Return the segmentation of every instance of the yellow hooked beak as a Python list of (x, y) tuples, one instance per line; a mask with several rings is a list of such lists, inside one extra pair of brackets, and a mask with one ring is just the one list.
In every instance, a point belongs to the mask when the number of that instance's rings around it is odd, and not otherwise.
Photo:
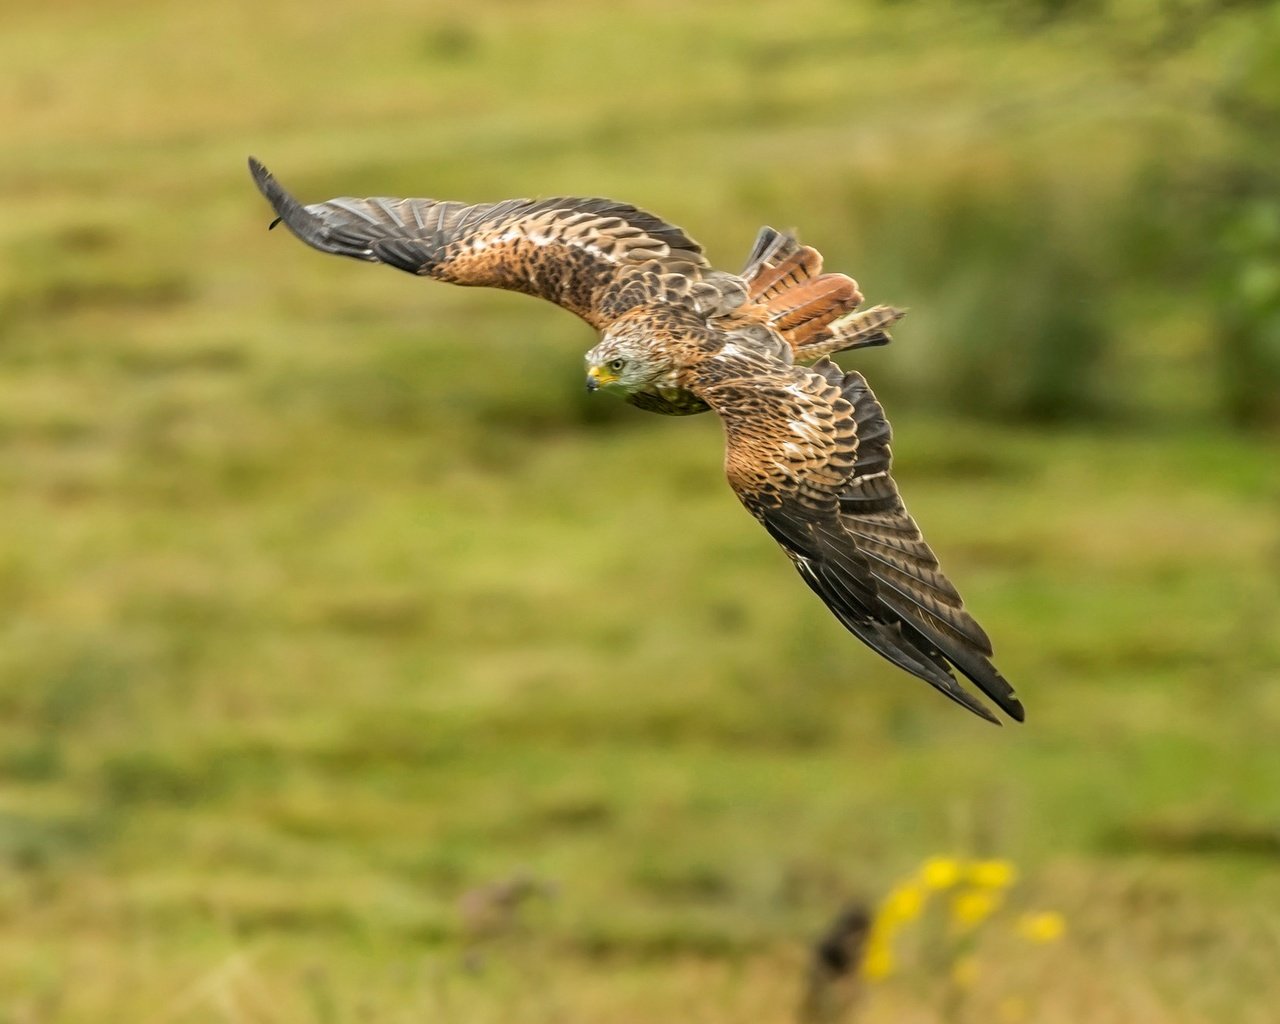
[(593, 365), (588, 369), (586, 383), (588, 392), (594, 392), (618, 380), (617, 375), (598, 365)]

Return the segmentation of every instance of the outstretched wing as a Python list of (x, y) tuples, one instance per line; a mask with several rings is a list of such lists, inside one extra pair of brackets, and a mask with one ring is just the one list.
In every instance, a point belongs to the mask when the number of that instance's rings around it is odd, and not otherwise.
[(732, 308), (746, 301), (745, 285), (735, 276), (712, 271), (698, 244), (677, 227), (633, 206), (601, 198), (514, 199), (492, 204), (474, 205), (420, 198), (340, 198), (305, 206), (288, 193), (261, 163), (250, 157), (250, 173), (282, 222), (306, 244), (322, 251), (378, 263), (457, 285), (497, 287), (551, 300), (602, 330), (631, 308), (653, 301), (684, 302), (697, 309)]
[(958, 669), (1008, 715), (1021, 722), (1025, 714), (1011, 687), (990, 662), (992, 645), (966, 609), (903, 503), (890, 472), (890, 429), (881, 407), (859, 373), (846, 373), (826, 359), (807, 369), (728, 348), (698, 394), (722, 416), (727, 436), (726, 473), (739, 499), (784, 549), (801, 575), (845, 627), (887, 659), (930, 684), (974, 713), (996, 723), (993, 713), (958, 683), (951, 668)]

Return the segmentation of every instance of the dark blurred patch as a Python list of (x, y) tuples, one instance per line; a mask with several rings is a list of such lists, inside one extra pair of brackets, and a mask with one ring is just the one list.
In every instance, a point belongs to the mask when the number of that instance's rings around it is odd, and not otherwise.
[(636, 707), (621, 715), (607, 704), (547, 707), (535, 718), (523, 714), (496, 716), (484, 726), (491, 735), (519, 745), (534, 740), (557, 744), (601, 743), (667, 747), (707, 744), (728, 749), (783, 750), (813, 750), (834, 743), (840, 730), (820, 706), (807, 706), (801, 700), (782, 705), (745, 701), (733, 704)]
[(709, 862), (677, 863), (650, 860), (635, 868), (631, 874), (631, 881), (653, 898), (676, 904), (717, 904), (734, 900), (739, 888), (724, 865)]
[(421, 594), (415, 591), (387, 590), (379, 592), (346, 593), (323, 601), (313, 613), (302, 615), (308, 619), (313, 618), (318, 625), (332, 627), (340, 631), (357, 634), (392, 636), (414, 634), (428, 623), (428, 609)]
[(462, 933), (469, 942), (494, 939), (500, 936), (523, 930), (527, 927), (526, 915), (532, 904), (554, 898), (559, 890), (555, 883), (537, 876), (527, 871), (520, 871), (509, 877), (470, 888), (460, 897), (457, 904)]
[(414, 884), (445, 894), (454, 894), (477, 878), (476, 860), (469, 845), (445, 841), (440, 838), (433, 842), (419, 847), (399, 859), (397, 866), (404, 877)]
[(97, 644), (86, 640), (79, 650), (69, 650), (46, 668), (45, 672), (31, 679), (31, 690), (11, 691), (5, 696), (21, 700), (20, 694), (27, 693), (34, 702), (25, 709), (41, 727), (52, 730), (62, 730), (114, 712), (126, 706), (131, 696), (132, 684), (140, 664), (124, 650), (114, 648), (108, 640)]
[(0, 862), (14, 868), (32, 870), (45, 867), (65, 857), (82, 853), (94, 846), (103, 835), (102, 826), (83, 818), (36, 815), (6, 811), (0, 813)]
[(905, 454), (898, 454), (895, 460), (898, 473), (915, 478), (930, 478), (940, 480), (960, 480), (970, 482), (977, 480), (1026, 480), (1035, 470), (1034, 455), (1014, 445), (1002, 447), (975, 444), (971, 440), (954, 436), (949, 441), (934, 436), (929, 444), (918, 443), (907, 448)]
[(7, 745), (0, 754), (0, 777), (25, 782), (36, 782), (49, 781), (62, 775), (65, 761), (61, 744), (52, 737), (46, 735), (27, 742), (20, 742)]
[(249, 358), (246, 350), (229, 341), (224, 344), (214, 344), (191, 347), (176, 347), (161, 349), (147, 349), (119, 346), (114, 349), (118, 363), (125, 371), (142, 376), (163, 376), (187, 372), (228, 373), (245, 370), (249, 365)]
[(1067, 643), (1061, 643), (1053, 653), (1052, 659), (1055, 664), (1075, 673), (1090, 674), (1114, 671), (1136, 675), (1164, 671), (1191, 670), (1197, 667), (1210, 668), (1218, 662), (1218, 652), (1201, 637), (1189, 636), (1172, 637), (1162, 634), (1155, 635), (1120, 634), (1103, 638), (1091, 637), (1086, 644), (1077, 646)]
[(118, 311), (167, 308), (189, 301), (194, 295), (193, 283), (183, 275), (158, 273), (133, 279), (54, 277), (44, 280), (39, 287), (33, 287), (10, 296), (7, 306), (9, 314), (14, 316), (61, 315), (97, 310)]
[(790, 907), (822, 907), (830, 904), (833, 893), (840, 893), (846, 890), (845, 864), (840, 864), (817, 857), (808, 857), (803, 859), (793, 859), (784, 865), (778, 875), (774, 897), (782, 905)]
[(460, 723), (445, 717), (399, 708), (394, 716), (380, 715), (375, 712), (350, 716), (337, 737), (294, 755), (324, 770), (345, 773), (385, 769), (425, 769), (465, 757), (475, 743), (467, 723)]
[(578, 929), (570, 938), (569, 945), (581, 955), (604, 960), (625, 960), (629, 962), (661, 962), (686, 956), (720, 958), (736, 958), (761, 949), (770, 941), (761, 931), (732, 926), (729, 922), (708, 920), (691, 911), (677, 918), (667, 917), (653, 921), (616, 921), (611, 924), (600, 922)]
[(551, 793), (536, 799), (529, 815), (534, 819), (534, 831), (541, 831), (542, 827), (553, 830), (571, 832), (597, 830), (610, 825), (616, 818), (616, 809), (608, 799), (601, 795), (587, 792), (577, 793)]
[(249, 937), (266, 933), (297, 933), (301, 934), (358, 935), (367, 930), (367, 920), (359, 910), (340, 905), (313, 904), (282, 899), (278, 902), (255, 905), (221, 906), (219, 917), (227, 922), (238, 935)]
[(318, 807), (313, 805), (297, 806), (284, 802), (271, 802), (261, 816), (278, 834), (313, 842), (339, 841), (352, 834), (352, 823), (347, 817), (335, 813), (334, 807)]
[(1224, 315), (1218, 327), (1222, 352), (1221, 373), (1228, 413), (1239, 423), (1250, 426), (1280, 426), (1280, 200), (1258, 198), (1244, 205), (1222, 226), (1221, 243), (1228, 257), (1219, 266), (1217, 291)]
[[(1114, 339), (1105, 304), (1107, 276), (1113, 271), (1098, 230), (1075, 222), (1044, 184), (1026, 172), (1012, 172), (996, 187), (981, 179), (957, 180), (935, 193), (877, 203), (860, 193), (850, 198), (868, 227), (872, 247), (884, 261), (903, 260), (910, 277), (936, 289), (930, 309), (943, 314), (941, 345), (927, 370), (938, 398), (973, 415), (1034, 421), (1086, 419), (1103, 409), (1099, 376)], [(928, 250), (922, 254), (917, 238), (930, 237)], [(909, 319), (900, 334), (910, 338)]]
[(968, 0), (975, 9), (995, 12), (1008, 27), (1016, 31), (1034, 32), (1048, 29), (1070, 19), (1083, 19), (1095, 16), (1106, 10), (1106, 0), (996, 0), (995, 4), (987, 0)]
[(717, 634), (730, 637), (742, 634), (751, 622), (751, 611), (741, 602), (721, 600), (708, 602), (704, 611), (709, 628)]
[(228, 774), (211, 760), (173, 752), (142, 748), (115, 755), (104, 760), (99, 770), (99, 778), (105, 796), (112, 802), (124, 804), (153, 803), (187, 804), (209, 800), (228, 791)]
[(995, 569), (1024, 569), (1044, 561), (1046, 553), (1043, 538), (1032, 535), (1018, 538), (965, 541), (949, 541), (946, 548), (948, 561), (964, 561), (989, 571)]
[(859, 971), (871, 931), (872, 914), (866, 907), (855, 905), (841, 910), (811, 949), (805, 987), (797, 1019), (802, 1024), (834, 1024), (851, 1019), (859, 990)]
[(73, 268), (50, 270), (36, 282), (20, 284), (9, 293), (5, 306), (10, 316), (55, 316), (75, 314), (79, 312), (163, 310), (192, 300), (196, 290), (192, 280), (183, 274), (138, 268), (77, 270)]
[[(85, 410), (68, 410), (56, 412), (35, 422), (28, 420), (20, 426), (14, 425), (9, 428), (9, 433), (14, 436), (21, 435), (26, 439), (55, 446), (78, 446), (102, 437), (102, 425), (85, 414)], [(76, 498), (74, 482), (65, 480), (60, 490), (59, 498)], [(0, 430), (0, 439), (5, 432)]]
[(310, 379), (291, 382), (299, 392), (305, 392), (307, 403), (326, 406), (339, 423), (357, 427), (417, 433), (429, 427), (435, 419), (434, 411), (437, 406), (429, 390), (420, 387), (412, 380), (381, 368), (357, 365), (343, 369), (340, 375), (315, 376)]
[(74, 224), (45, 235), (32, 236), (14, 243), (10, 261), (15, 270), (0, 293), (0, 305), (12, 329), (24, 320), (98, 312), (115, 314), (169, 309), (194, 300), (197, 291), (193, 277), (169, 263), (158, 265), (154, 251), (143, 255), (136, 240), (128, 240), (120, 229), (97, 223)]
[(557, 378), (548, 381), (545, 388), (513, 385), (509, 393), (476, 403), (476, 410), (486, 424), (505, 434), (533, 439), (546, 439), (562, 434), (579, 432), (585, 429), (636, 427), (637, 411), (608, 395), (588, 396), (575, 377), (571, 387), (567, 379)]
[(92, 254), (102, 253), (118, 247), (121, 241), (121, 235), (118, 230), (103, 224), (93, 223), (83, 223), (69, 226), (50, 235), (51, 244), (56, 248), (75, 253)]
[(1247, 857), (1280, 858), (1280, 823), (1263, 824), (1219, 818), (1179, 821), (1154, 820), (1133, 823), (1116, 829), (1107, 838), (1107, 844), (1113, 849), (1125, 852), (1140, 851), (1160, 854), (1211, 857)]
[(482, 38), (476, 29), (464, 22), (448, 22), (432, 27), (425, 32), (423, 38), (423, 53), (429, 60), (462, 63), (467, 62), (477, 57), (482, 45)]
[(192, 744), (180, 749), (140, 746), (105, 757), (99, 766), (97, 776), (100, 792), (110, 802), (122, 805), (151, 804), (194, 804), (214, 801), (238, 789), (269, 790), (277, 785), (288, 757), (278, 749), (247, 740), (232, 746)]

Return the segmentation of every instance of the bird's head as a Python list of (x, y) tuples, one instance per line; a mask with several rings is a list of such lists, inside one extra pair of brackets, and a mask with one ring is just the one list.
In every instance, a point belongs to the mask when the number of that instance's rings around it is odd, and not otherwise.
[(627, 394), (650, 389), (670, 375), (673, 365), (669, 357), (663, 355), (659, 347), (638, 336), (623, 333), (623, 335), (608, 335), (586, 355), (586, 385), (589, 392), (607, 388), (615, 388)]

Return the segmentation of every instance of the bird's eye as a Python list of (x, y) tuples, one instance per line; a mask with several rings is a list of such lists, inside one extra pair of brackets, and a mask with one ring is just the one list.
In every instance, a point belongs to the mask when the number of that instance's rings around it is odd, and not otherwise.
[(624, 359), (617, 358), (612, 360), (608, 364), (608, 368), (615, 373), (621, 371), (626, 364)]

